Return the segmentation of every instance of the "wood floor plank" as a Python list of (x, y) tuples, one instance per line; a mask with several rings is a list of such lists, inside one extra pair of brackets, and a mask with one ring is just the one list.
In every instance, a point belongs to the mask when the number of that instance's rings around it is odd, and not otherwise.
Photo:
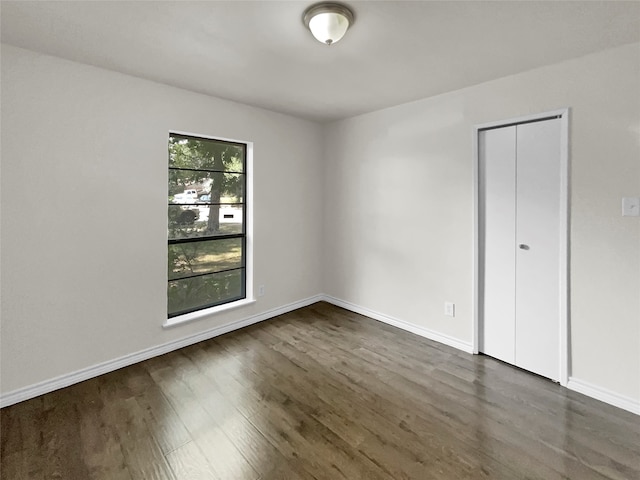
[(3, 457), (15, 453), (24, 447), (24, 443), (22, 437), (22, 429), (20, 423), (19, 410), (5, 408), (0, 411), (0, 456)]
[(202, 479), (245, 480), (538, 479), (615, 480), (640, 478), (640, 416), (625, 412), (488, 357), (474, 356), (322, 302), (275, 318), (1, 410), (0, 415), (0, 471), (3, 479), (162, 480)]
[[(211, 358), (211, 348), (217, 347), (213, 342), (209, 342), (206, 348), (200, 346), (196, 349), (189, 349), (185, 354), (198, 366), (214, 388), (222, 395), (218, 401), (227, 403), (226, 407), (219, 410), (219, 415), (225, 419), (219, 426), (236, 447), (240, 450), (255, 470), (261, 472), (261, 479), (274, 478), (297, 478), (301, 480), (313, 478), (304, 469), (301, 461), (294, 457), (287, 459), (275, 448), (249, 420), (254, 414), (260, 410), (257, 406), (259, 396), (258, 392), (237, 382), (229, 372), (240, 367), (236, 360), (230, 360), (214, 362), (207, 361)], [(224, 348), (219, 348), (215, 351), (217, 359), (223, 360)], [(227, 413), (230, 407), (241, 414), (230, 417)]]
[(168, 367), (150, 370), (151, 375), (156, 381), (167, 397), (193, 439), (203, 453), (212, 469), (220, 479), (241, 478), (249, 480), (255, 480), (259, 475), (236, 447), (219, 427), (217, 418), (209, 413), (205, 405), (213, 401), (213, 390), (200, 391), (201, 397), (194, 393), (190, 384), (193, 375), (200, 375), (189, 368), (190, 361), (181, 353), (173, 355)]
[[(18, 479), (31, 479), (38, 480), (44, 477), (44, 470), (46, 462), (46, 451), (44, 429), (44, 405), (41, 397), (21, 403), (16, 413), (19, 418), (18, 424), (12, 424), (13, 428), (20, 428), (21, 445), (15, 446), (7, 446), (7, 450), (14, 452), (7, 456), (7, 462), (16, 473)], [(0, 473), (5, 465), (4, 455), (0, 459)], [(4, 435), (4, 430), (0, 434)]]
[(42, 438), (41, 447), (37, 452), (32, 449), (31, 454), (40, 458), (44, 478), (63, 478), (67, 476), (73, 478), (88, 478), (89, 474), (81, 455), (82, 447), (80, 440), (79, 409), (76, 399), (71, 390), (60, 390), (44, 396), (44, 404), (45, 408), (41, 413), (40, 425)]
[(205, 456), (195, 442), (190, 442), (165, 455), (167, 460), (177, 478), (181, 480), (208, 480), (220, 478), (218, 474), (212, 467)]
[(122, 455), (126, 468), (133, 479), (163, 480), (168, 479), (175, 480), (173, 473), (166, 460), (160, 446), (151, 433), (143, 414), (142, 410), (133, 393), (126, 384), (127, 371), (120, 370), (111, 373), (101, 379), (100, 394), (104, 400), (104, 407), (101, 412), (103, 420), (106, 426), (116, 438), (120, 448), (118, 455)]
[(142, 410), (147, 424), (152, 434), (160, 446), (162, 452), (166, 454), (192, 441), (192, 439), (184, 425), (176, 415), (175, 411), (162, 392), (158, 385), (141, 365), (133, 365), (128, 370), (126, 381), (127, 387), (131, 390)]
[[(351, 449), (333, 432), (313, 417), (314, 408), (310, 396), (299, 401), (295, 398), (303, 393), (301, 389), (296, 390), (296, 396), (289, 396), (276, 386), (280, 383), (269, 369), (269, 356), (275, 353), (268, 349), (260, 349), (261, 344), (243, 336), (243, 345), (236, 344), (237, 349), (253, 352), (252, 360), (244, 372), (241, 365), (236, 371), (241, 380), (251, 380), (251, 376), (258, 372), (262, 378), (268, 380), (259, 387), (260, 397), (258, 402), (265, 410), (249, 412), (249, 416), (259, 428), (267, 431), (274, 430), (278, 432), (278, 436), (265, 435), (287, 456), (301, 456), (312, 458), (319, 454), (326, 460), (330, 460), (332, 471), (328, 473), (335, 478), (388, 478), (364, 457), (360, 458), (356, 449)], [(309, 449), (299, 452), (290, 449), (291, 438), (297, 439), (296, 444), (303, 444)], [(285, 372), (283, 359), (279, 359), (283, 379), (288, 376), (293, 377), (301, 372), (296, 370), (294, 374)], [(305, 466), (314, 475), (325, 475), (325, 472), (319, 472), (312, 461)], [(270, 420), (274, 416), (280, 420), (271, 425)], [(233, 341), (225, 342), (225, 345), (233, 345)]]
[(88, 479), (97, 480), (108, 478), (115, 480), (132, 480), (116, 431), (105, 422), (105, 399), (100, 393), (100, 385), (105, 377), (101, 379), (93, 379), (74, 386), (73, 391), (79, 403), (82, 407), (79, 427), (82, 450), (82, 457), (88, 469)]
[[(283, 456), (294, 461), (309, 474), (316, 478), (360, 478), (360, 474), (349, 477), (349, 469), (355, 466), (357, 462), (345, 461), (345, 452), (331, 447), (332, 442), (339, 443), (339, 438), (328, 439), (320, 433), (322, 425), (313, 425), (313, 420), (300, 410), (295, 408), (289, 397), (273, 387), (270, 381), (255, 386), (257, 395), (255, 399), (255, 405), (257, 409), (252, 408), (244, 413), (252, 423)], [(236, 372), (240, 381), (252, 382), (253, 371), (244, 372), (239, 368)], [(369, 471), (369, 478), (373, 479), (380, 478), (378, 473)], [(255, 371), (264, 371), (254, 358), (252, 365), (258, 367)], [(329, 469), (322, 466), (327, 461)]]

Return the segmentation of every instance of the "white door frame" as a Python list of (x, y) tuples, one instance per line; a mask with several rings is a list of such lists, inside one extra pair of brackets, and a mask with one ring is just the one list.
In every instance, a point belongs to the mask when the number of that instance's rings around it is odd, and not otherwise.
[(481, 250), (479, 231), (480, 222), (479, 207), (480, 202), (479, 167), (479, 132), (491, 128), (496, 128), (542, 120), (555, 117), (560, 117), (561, 137), (560, 168), (560, 236), (558, 240), (560, 245), (560, 269), (559, 273), (560, 297), (559, 327), (560, 349), (560, 362), (559, 381), (562, 386), (567, 386), (570, 367), (569, 360), (570, 343), (569, 330), (570, 315), (569, 292), (569, 142), (569, 107), (561, 109), (504, 120), (476, 125), (473, 130), (473, 172), (474, 194), (474, 243), (473, 248), (474, 264), (473, 287), (473, 335), (472, 346), (474, 355), (479, 353), (479, 333), (481, 317), (480, 290), (481, 279), (480, 264), (480, 254)]

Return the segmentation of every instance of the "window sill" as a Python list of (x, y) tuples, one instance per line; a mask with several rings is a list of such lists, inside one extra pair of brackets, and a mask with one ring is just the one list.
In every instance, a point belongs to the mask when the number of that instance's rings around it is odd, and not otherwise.
[(167, 319), (163, 325), (162, 325), (164, 329), (170, 328), (217, 314), (223, 312), (246, 306), (255, 303), (256, 299), (243, 299), (237, 301), (186, 314)]

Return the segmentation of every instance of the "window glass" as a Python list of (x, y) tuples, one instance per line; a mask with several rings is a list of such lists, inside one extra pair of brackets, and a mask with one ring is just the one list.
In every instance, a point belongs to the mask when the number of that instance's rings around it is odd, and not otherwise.
[(245, 298), (246, 294), (246, 232), (245, 228), (246, 164), (246, 144), (175, 134), (169, 136), (168, 189), (168, 318)]

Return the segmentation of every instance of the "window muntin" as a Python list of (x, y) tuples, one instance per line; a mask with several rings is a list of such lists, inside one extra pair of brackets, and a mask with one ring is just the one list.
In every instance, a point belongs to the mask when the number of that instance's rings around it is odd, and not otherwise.
[(169, 137), (168, 218), (168, 318), (228, 303), (246, 298), (246, 166), (247, 148), (246, 144), (171, 133)]

